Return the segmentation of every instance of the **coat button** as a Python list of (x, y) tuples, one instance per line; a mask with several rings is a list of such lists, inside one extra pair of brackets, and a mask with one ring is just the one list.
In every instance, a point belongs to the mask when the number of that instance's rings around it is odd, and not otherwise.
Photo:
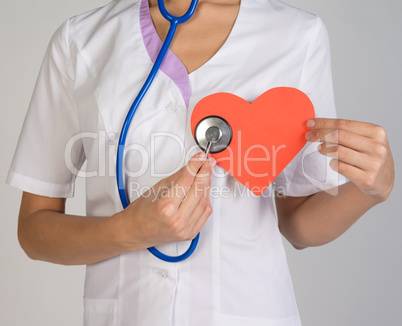
[(173, 113), (177, 111), (177, 103), (175, 102), (171, 102), (165, 107), (167, 112), (171, 112)]
[(166, 270), (162, 269), (157, 272), (160, 277), (164, 279), (168, 278), (168, 272)]

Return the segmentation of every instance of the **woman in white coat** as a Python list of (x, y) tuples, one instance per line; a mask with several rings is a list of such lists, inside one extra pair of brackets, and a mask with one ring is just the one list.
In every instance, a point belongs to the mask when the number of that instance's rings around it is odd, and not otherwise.
[[(53, 37), (46, 54), (7, 181), (24, 191), (19, 218), (19, 241), (29, 257), (60, 264), (87, 264), (84, 305), (86, 325), (174, 325), (297, 326), (300, 322), (280, 233), (299, 249), (328, 243), (342, 234), (371, 207), (387, 199), (393, 186), (394, 175), (393, 162), (385, 130), (374, 124), (336, 119), (332, 87), (328, 37), (322, 21), (317, 17), (274, 0), (201, 0), (192, 19), (180, 27), (158, 75), (135, 116), (128, 137), (127, 145), (132, 146), (125, 156), (126, 183), (131, 204), (123, 211), (118, 198), (113, 164), (118, 135), (127, 110), (149, 71), (168, 29), (168, 23), (161, 17), (155, 0), (116, 0), (106, 6), (72, 18), (62, 25)], [(321, 142), (319, 152), (308, 156), (302, 168), (304, 148), (276, 179), (266, 196), (254, 197), (206, 155), (192, 153), (194, 143), (189, 126), (192, 109), (203, 97), (216, 92), (230, 92), (251, 102), (267, 90), (277, 86), (295, 87), (306, 93), (314, 104), (316, 118), (307, 122), (309, 142)], [(87, 160), (87, 216), (65, 215), (65, 200), (73, 195), (75, 175)], [(167, 254), (175, 255), (186, 250), (189, 241), (201, 230), (200, 244), (192, 257), (176, 265), (158, 260), (145, 249), (154, 245)], [(170, 0), (165, 5), (172, 14), (181, 15), (188, 7), (188, 1)], [(322, 180), (319, 188), (308, 179)], [(327, 191), (338, 186), (335, 197)], [(182, 168), (184, 158), (192, 156), (191, 160)], [(330, 173), (325, 156), (331, 157)], [(278, 222), (275, 217), (274, 199), (277, 207)], [(271, 196), (275, 188), (277, 196)]]

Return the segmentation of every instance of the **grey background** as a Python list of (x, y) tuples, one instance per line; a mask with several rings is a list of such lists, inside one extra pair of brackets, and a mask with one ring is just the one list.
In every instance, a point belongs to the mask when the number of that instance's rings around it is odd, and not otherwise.
[[(402, 261), (401, 212), (399, 203), (402, 197), (401, 178), (398, 174), (394, 190), (388, 201), (374, 208), (363, 217), (346, 233), (335, 241), (322, 247), (296, 251), (285, 242), (299, 308), (304, 326), (337, 326), (341, 325), (390, 326), (402, 325)], [(339, 116), (345, 118), (373, 122), (383, 126), (387, 129), (396, 164), (397, 172), (402, 158), (402, 151), (400, 143), (400, 129), (402, 94), (402, 38), (401, 1), (397, 0), (370, 1), (364, 0), (287, 0), (291, 4), (322, 16), (329, 32), (331, 41), (335, 92)], [(0, 223), (0, 325), (15, 326), (31, 325), (35, 326), (44, 325), (72, 326), (82, 324), (82, 296), (84, 276), (84, 267), (67, 267), (29, 260), (18, 245), (16, 234), (17, 218), (21, 192), (7, 186), (3, 181), (0, 185), (0, 194), (2, 211)], [(0, 164), (0, 179), (4, 181), (11, 160), (43, 55), (51, 35), (64, 20), (71, 16), (106, 3), (108, 0), (67, 1), (47, 0), (25, 1), (2, 1), (0, 5), (0, 65), (1, 123), (2, 154)], [(75, 214), (84, 214), (84, 190), (83, 179), (78, 179), (76, 197), (68, 202), (68, 212)]]

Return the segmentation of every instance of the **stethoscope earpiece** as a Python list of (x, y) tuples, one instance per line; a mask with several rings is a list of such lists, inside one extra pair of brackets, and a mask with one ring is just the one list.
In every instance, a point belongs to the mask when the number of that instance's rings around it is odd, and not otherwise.
[(200, 121), (197, 125), (194, 132), (194, 137), (197, 144), (204, 152), (209, 153), (217, 153), (221, 152), (226, 149), (229, 145), (232, 139), (232, 130), (230, 124), (224, 119), (218, 116), (207, 116)]

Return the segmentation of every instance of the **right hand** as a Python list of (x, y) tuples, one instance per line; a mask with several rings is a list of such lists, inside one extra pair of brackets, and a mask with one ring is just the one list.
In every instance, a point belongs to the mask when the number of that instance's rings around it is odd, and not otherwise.
[(137, 250), (164, 244), (194, 239), (212, 213), (212, 209), (209, 197), (211, 182), (211, 175), (216, 163), (214, 159), (206, 157), (205, 153), (198, 153), (191, 158), (187, 165), (171, 176), (160, 181), (144, 194), (129, 205), (126, 209), (115, 215), (118, 219), (119, 241), (128, 251)]

